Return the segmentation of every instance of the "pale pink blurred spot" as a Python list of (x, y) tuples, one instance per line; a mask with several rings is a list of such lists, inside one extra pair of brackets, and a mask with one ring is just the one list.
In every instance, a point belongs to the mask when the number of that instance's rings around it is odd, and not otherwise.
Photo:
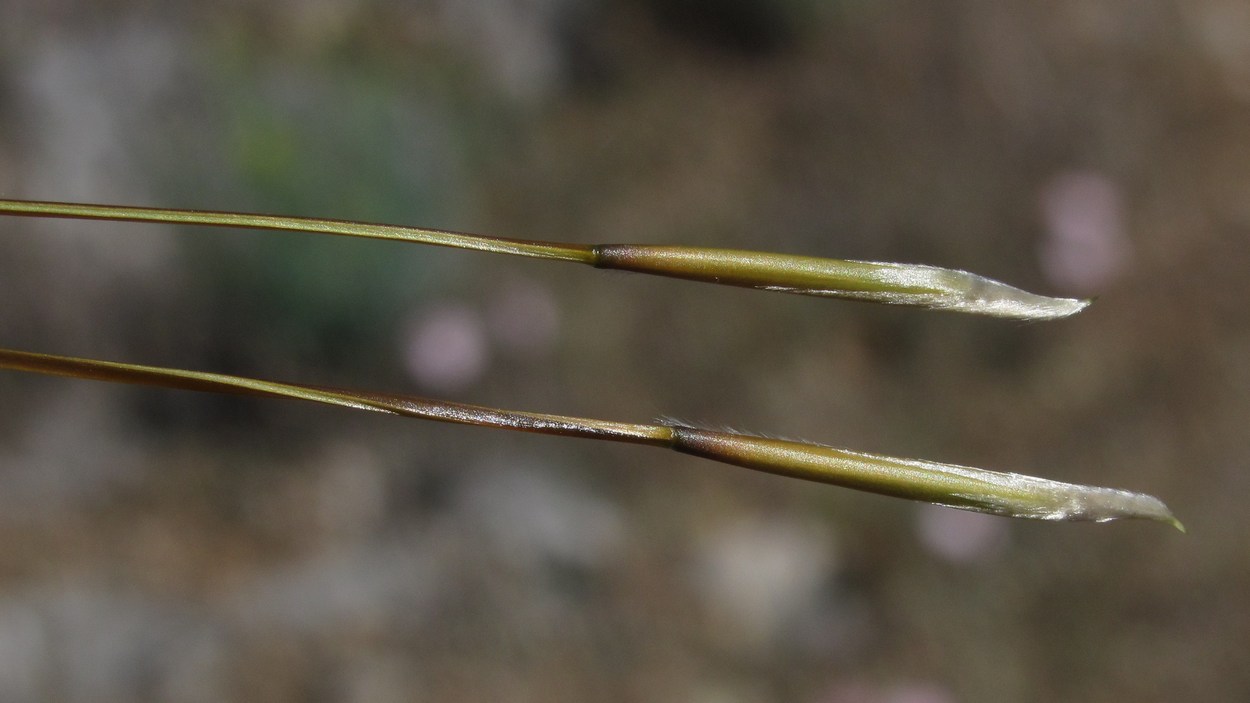
[(1100, 174), (1089, 172), (1066, 172), (1051, 179), (1041, 190), (1039, 204), (1046, 232), (1039, 253), (1043, 271), (1054, 285), (1070, 293), (1087, 295), (1100, 292), (1124, 271), (1132, 254), (1130, 242), (1126, 233), (1124, 205), (1120, 189), (1112, 180)]
[(541, 357), (550, 352), (556, 340), (560, 324), (560, 310), (554, 297), (546, 287), (531, 280), (523, 278), (514, 278), (502, 284), (489, 304), (488, 323), (491, 336), (506, 350), (526, 357)]
[(489, 361), (485, 327), (481, 315), (464, 304), (450, 302), (432, 305), (411, 320), (405, 344), (405, 360), (408, 371), (418, 383), (425, 387), (441, 391), (454, 391), (462, 389), (477, 381), (485, 371)]
[(1007, 542), (1009, 531), (1008, 521), (1002, 517), (931, 505), (921, 505), (917, 517), (917, 530), (920, 541), (929, 551), (946, 560), (959, 563), (970, 563), (987, 559), (999, 553)]

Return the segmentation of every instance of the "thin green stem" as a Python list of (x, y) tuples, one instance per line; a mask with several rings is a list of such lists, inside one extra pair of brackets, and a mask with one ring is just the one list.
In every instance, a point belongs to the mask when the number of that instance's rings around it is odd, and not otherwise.
[(304, 232), (390, 240), (545, 259), (571, 261), (589, 264), (594, 262), (593, 248), (589, 245), (571, 244), (502, 238), (433, 229), (317, 218), (293, 217), (229, 212), (14, 200), (0, 200), (0, 214), (39, 217), (137, 222)]

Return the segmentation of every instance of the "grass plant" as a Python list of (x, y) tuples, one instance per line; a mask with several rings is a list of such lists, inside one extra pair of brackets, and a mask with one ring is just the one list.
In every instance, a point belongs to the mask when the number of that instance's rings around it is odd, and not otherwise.
[[(691, 427), (672, 422), (638, 424), (508, 410), (385, 393), (346, 390), (210, 373), (0, 349), (0, 368), (62, 376), (181, 389), (296, 399), (445, 422), (655, 446), (765, 472), (952, 507), (1018, 518), (1107, 521), (1122, 518), (1145, 518), (1183, 527), (1160, 500), (1144, 494), (948, 464), (860, 453), (817, 444)], [(623, 244), (593, 245), (510, 239), (412, 227), (272, 215), (13, 200), (0, 200), (0, 214), (296, 231), (394, 240), (586, 264), (599, 268), (623, 270), (751, 288), (1031, 320), (1057, 319), (1081, 311), (1090, 301), (1040, 296), (972, 273), (923, 265), (839, 260), (782, 254), (692, 247)]]

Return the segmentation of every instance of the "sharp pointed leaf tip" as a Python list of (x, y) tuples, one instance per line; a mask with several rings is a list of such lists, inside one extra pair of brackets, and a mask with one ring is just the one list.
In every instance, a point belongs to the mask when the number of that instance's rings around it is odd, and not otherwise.
[(960, 311), (1002, 317), (1030, 320), (1050, 320), (1068, 317), (1082, 311), (1092, 303), (1092, 299), (1052, 297), (1035, 294), (999, 281), (968, 272), (951, 270), (944, 273), (939, 270), (935, 278), (946, 279), (944, 288), (948, 288), (952, 294), (948, 302), (939, 302), (937, 306)]
[(1123, 518), (1140, 518), (1168, 524), (1185, 533), (1184, 527), (1167, 506), (1159, 499), (1151, 495), (1115, 489), (1086, 487), (1081, 513), (1085, 518), (1101, 522)]

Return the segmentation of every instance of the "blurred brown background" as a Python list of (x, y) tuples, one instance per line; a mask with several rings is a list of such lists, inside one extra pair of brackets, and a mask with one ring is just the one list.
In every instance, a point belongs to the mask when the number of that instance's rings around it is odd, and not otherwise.
[(844, 446), (1141, 490), (1163, 497), (1190, 529), (1186, 537), (1157, 524), (1056, 525), (989, 518), (759, 475), (652, 450), (403, 421), (318, 407), (0, 374), (0, 701), (630, 701), (874, 703), (1250, 700), (1250, 562), (1245, 515), (1250, 400), (1250, 3), (1225, 0), (1118, 2), (767, 0), (296, 0), (222, 3), (4, 0), (0, 4), (0, 196), (261, 211), (406, 223), (511, 236), (591, 242), (665, 242), (919, 262), (969, 269), (1040, 292), (1100, 298), (1073, 320), (1033, 325), (727, 289), (471, 253), (300, 235), (8, 219), (0, 221), (0, 325), (6, 347), (420, 394), (500, 406), (642, 422), (661, 415)]

